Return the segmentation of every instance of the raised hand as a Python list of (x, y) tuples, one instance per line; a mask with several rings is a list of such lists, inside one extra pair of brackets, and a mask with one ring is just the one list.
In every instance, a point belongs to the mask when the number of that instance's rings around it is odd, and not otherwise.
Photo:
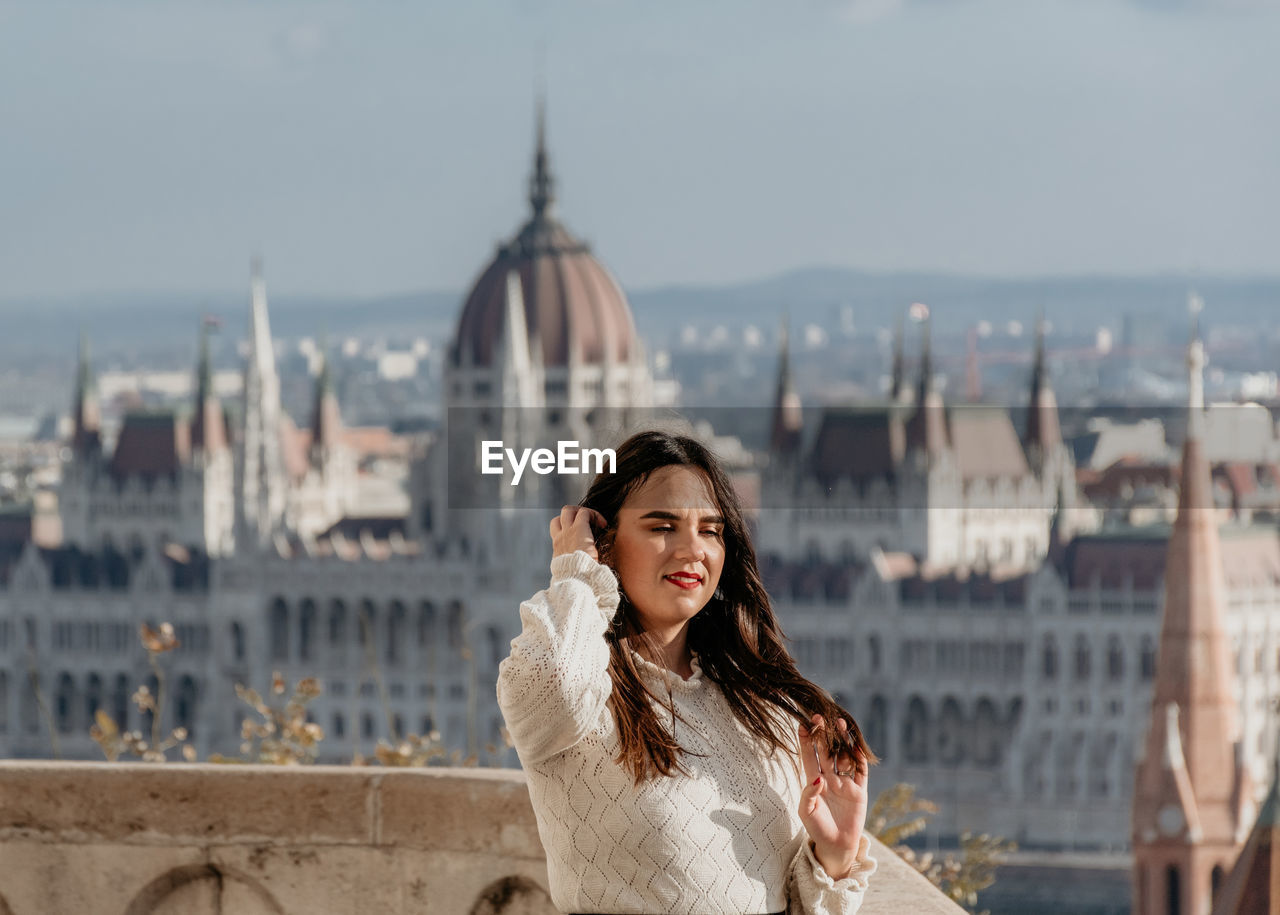
[[(809, 727), (799, 726), (798, 733), (806, 783), (800, 797), (799, 815), (814, 845), (814, 852), (819, 862), (834, 880), (848, 876), (855, 864), (868, 808), (867, 764), (842, 753), (837, 760), (829, 754), (825, 719), (814, 714)], [(842, 736), (847, 735), (847, 724), (842, 718), (837, 725)]]
[(550, 521), (550, 533), (553, 549), (553, 557), (570, 554), (579, 550), (585, 551), (594, 559), (599, 560), (593, 525), (602, 529), (607, 528), (607, 522), (601, 514), (593, 509), (572, 505), (565, 505), (559, 515)]

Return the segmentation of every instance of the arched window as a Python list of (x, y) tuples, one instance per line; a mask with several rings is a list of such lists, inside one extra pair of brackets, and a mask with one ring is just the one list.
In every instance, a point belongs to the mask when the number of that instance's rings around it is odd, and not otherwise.
[(1044, 679), (1051, 680), (1056, 678), (1058, 666), (1058, 658), (1056, 642), (1052, 635), (1046, 635), (1043, 642), (1042, 657), (1042, 674)]
[(20, 677), (21, 682), (19, 710), (22, 730), (28, 734), (36, 734), (40, 729), (40, 719), (37, 695), (41, 686), (41, 678), (37, 672), (29, 676)]
[(273, 661), (289, 661), (289, 614), (287, 605), (283, 598), (278, 597), (271, 603), (270, 616), (270, 633), (271, 655)]
[(869, 649), (871, 673), (879, 673), (881, 668), (881, 642), (878, 635), (871, 635), (868, 644)]
[(946, 697), (942, 703), (938, 729), (938, 752), (940, 762), (945, 766), (957, 766), (963, 762), (965, 755), (964, 737), (966, 728), (962, 711), (959, 702), (953, 697)]
[(329, 615), (328, 628), (330, 655), (332, 661), (337, 664), (342, 664), (346, 651), (346, 643), (348, 638), (347, 627), (347, 613), (345, 603), (340, 599), (335, 598), (331, 601)]
[(399, 664), (402, 659), (401, 641), (405, 634), (407, 617), (407, 610), (402, 602), (395, 600), (390, 605), (387, 630), (387, 662), (392, 665)]
[(103, 683), (101, 678), (96, 672), (88, 676), (85, 694), (85, 702), (86, 720), (91, 726), (95, 721), (97, 712), (103, 703)]
[(1118, 636), (1112, 634), (1108, 641), (1108, 676), (1110, 680), (1115, 681), (1122, 679), (1124, 675), (1124, 655), (1122, 643)]
[(75, 682), (69, 673), (62, 673), (59, 678), (56, 699), (56, 722), (58, 733), (69, 734), (76, 727), (74, 710), (75, 700)]
[(1168, 915), (1182, 915), (1181, 896), (1181, 883), (1179, 870), (1175, 865), (1169, 865), (1166, 870), (1166, 899)]
[(978, 701), (975, 710), (973, 726), (973, 760), (977, 766), (985, 768), (995, 768), (1000, 765), (1003, 751), (1002, 736), (995, 705), (990, 699), (984, 698)]
[(417, 632), (417, 643), (419, 648), (423, 649), (435, 642), (436, 617), (436, 610), (433, 601), (426, 600), (421, 603), (419, 608)]
[(364, 713), (361, 717), (361, 733), (363, 738), (367, 740), (375, 738), (375, 722), (372, 714), (368, 713)]
[(332, 736), (336, 739), (342, 739), (345, 735), (345, 719), (343, 714), (339, 712), (334, 712), (332, 719)]
[(246, 651), (244, 632), (242, 625), (238, 622), (233, 622), (230, 627), (230, 632), (233, 660), (237, 662), (243, 662), (245, 659), (245, 649)]
[(187, 729), (189, 736), (194, 734), (197, 715), (197, 686), (193, 678), (188, 675), (184, 675), (179, 682), (176, 694), (175, 707), (176, 726)]
[(376, 644), (375, 639), (377, 614), (375, 605), (371, 599), (366, 598), (360, 603), (357, 615), (358, 643), (362, 649), (366, 649)]
[(1091, 672), (1091, 655), (1089, 641), (1085, 635), (1081, 634), (1076, 636), (1075, 645), (1075, 678), (1079, 681), (1089, 680)]
[(401, 739), (405, 736), (403, 721), (402, 716), (398, 713), (392, 715), (392, 724), (394, 732), (391, 736), (392, 741), (397, 741)]
[(464, 646), (464, 637), (465, 611), (463, 604), (456, 600), (449, 603), (447, 618), (448, 633), (450, 648), (456, 651), (461, 650)]
[(929, 720), (926, 706), (923, 700), (917, 696), (910, 699), (904, 724), (903, 745), (906, 762), (916, 764), (923, 764), (929, 762)]
[(129, 678), (126, 674), (120, 673), (116, 678), (112, 698), (112, 714), (116, 724), (121, 731), (128, 729), (130, 700)]
[(1141, 678), (1145, 681), (1149, 681), (1155, 677), (1156, 650), (1154, 641), (1150, 635), (1142, 637), (1140, 660), (1140, 670)]
[(307, 598), (302, 602), (300, 610), (299, 647), (299, 660), (308, 661), (312, 659), (314, 650), (315, 633), (317, 626), (317, 609), (314, 600)]

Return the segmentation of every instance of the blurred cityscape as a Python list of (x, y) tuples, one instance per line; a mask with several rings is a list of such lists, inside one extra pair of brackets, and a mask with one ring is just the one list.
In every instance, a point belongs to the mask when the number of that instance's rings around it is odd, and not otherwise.
[[(1163, 310), (1127, 308), (1123, 289), (1044, 281), (992, 292), (1000, 305), (984, 310), (970, 283), (942, 278), (871, 280), (805, 273), (768, 284), (767, 299), (712, 289), (625, 295), (608, 270), (558, 219), (550, 160), (539, 131), (526, 220), (489, 261), (451, 319), (415, 317), (416, 301), (359, 309), (360, 333), (301, 307), (272, 312), (262, 265), (253, 265), (244, 306), (184, 315), (180, 334), (140, 333), (146, 310), (115, 309), (103, 331), (60, 322), (55, 345), (33, 339), (6, 360), (0, 435), (0, 756), (97, 758), (90, 730), (100, 710), (124, 727), (146, 731), (152, 718), (130, 701), (139, 686), (160, 687), (136, 634), (139, 624), (173, 623), (179, 644), (166, 662), (166, 718), (185, 730), (198, 755), (238, 752), (246, 715), (234, 688), (318, 676), (324, 688), (307, 713), (325, 732), (319, 759), (337, 763), (433, 731), (455, 758), (511, 766), (491, 685), (518, 625), (518, 601), (546, 584), (546, 514), (581, 491), (570, 479), (497, 490), (491, 511), (472, 510), (448, 460), (472, 462), (482, 438), (615, 444), (622, 429), (678, 413), (726, 459), (755, 522), (762, 570), (801, 667), (855, 712), (882, 761), (876, 781), (913, 783), (942, 807), (925, 837), (929, 848), (951, 847), (966, 830), (1016, 839), (1021, 851), (983, 902), (994, 912), (1129, 912), (1130, 884), (1164, 880), (1168, 840), (1194, 828), (1191, 845), (1218, 855), (1185, 865), (1188, 880), (1223, 880), (1272, 778), (1280, 691), (1280, 443), (1276, 423), (1280, 335), (1263, 320), (1228, 322), (1251, 302), (1204, 302), (1198, 287), (1155, 279)], [(1193, 760), (1173, 789), (1139, 778), (1144, 759)], [(1202, 705), (1225, 690), (1231, 714), (1209, 728)], [(1211, 769), (1201, 748), (1225, 748), (1230, 765)], [(1104, 310), (1044, 306), (1073, 296)], [(1255, 284), (1247, 297), (1280, 298), (1280, 287)]]

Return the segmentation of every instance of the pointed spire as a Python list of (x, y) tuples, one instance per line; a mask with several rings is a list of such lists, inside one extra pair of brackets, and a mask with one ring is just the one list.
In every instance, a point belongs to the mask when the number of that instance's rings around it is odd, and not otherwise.
[(537, 102), (536, 117), (536, 140), (533, 172), (530, 181), (530, 193), (529, 198), (535, 220), (539, 220), (549, 215), (555, 199), (554, 192), (554, 179), (550, 171), (546, 142), (545, 113), (545, 98), (540, 96)]
[(201, 322), (199, 339), (197, 369), (196, 402), (197, 407), (208, 397), (212, 394), (212, 379), (209, 341), (210, 319), (206, 317)]
[(785, 312), (781, 322), (779, 366), (771, 429), (770, 448), (771, 454), (781, 458), (792, 458), (799, 450), (803, 424), (801, 402), (795, 387), (789, 357), (789, 317)]
[(1055, 394), (1050, 386), (1046, 358), (1046, 321), (1042, 308), (1037, 321), (1026, 430), (1026, 446), (1033, 465), (1039, 468), (1054, 449), (1062, 445), (1062, 439)]
[(311, 435), (312, 464), (322, 463), (325, 453), (340, 442), (342, 427), (341, 413), (332, 378), (330, 357), (327, 343), (321, 342), (321, 366), (317, 378), (312, 418)]
[[(1235, 671), (1226, 627), (1225, 588), (1216, 512), (1212, 502), (1209, 467), (1202, 450), (1198, 431), (1193, 428), (1184, 442), (1178, 512), (1168, 544), (1165, 566), (1165, 596), (1146, 750), (1136, 772), (1133, 817), (1136, 862), (1140, 865), (1165, 851), (1158, 843), (1177, 840), (1181, 848), (1198, 847), (1206, 856), (1230, 863), (1243, 829), (1240, 799), (1249, 795), (1248, 774), (1239, 752), (1239, 709), (1235, 694)], [(1172, 785), (1162, 769), (1176, 735), (1186, 773), (1185, 789)], [(1198, 814), (1200, 834), (1194, 836), (1169, 808), (1187, 809), (1189, 796)], [(1207, 881), (1207, 864), (1205, 873), (1188, 875), (1195, 882)], [(1165, 710), (1174, 704), (1180, 717), (1171, 718)], [(1194, 339), (1188, 362), (1196, 363)], [(1193, 867), (1190, 857), (1184, 866)]]
[(906, 449), (920, 451), (931, 459), (941, 454), (948, 446), (945, 409), (941, 396), (934, 388), (931, 346), (931, 320), (927, 306), (918, 303), (912, 306), (912, 318), (921, 322), (922, 343), (920, 372), (918, 382), (915, 411), (908, 422), (906, 430)]
[(196, 391), (190, 437), (192, 452), (197, 453), (202, 449), (206, 452), (211, 453), (226, 447), (226, 429), (221, 404), (213, 388), (209, 340), (210, 329), (218, 327), (216, 319), (206, 316), (201, 321), (200, 338), (196, 374)]
[(91, 369), (90, 346), (87, 335), (82, 331), (80, 337), (73, 414), (74, 427), (72, 445), (74, 453), (78, 456), (99, 452), (101, 445), (101, 413), (95, 377)]
[(501, 394), (503, 406), (519, 408), (528, 408), (536, 405), (534, 386), (535, 373), (531, 356), (531, 345), (528, 334), (521, 276), (517, 270), (512, 269), (507, 273), (501, 341)]
[(1191, 334), (1187, 351), (1188, 387), (1188, 437), (1200, 437), (1203, 430), (1204, 397), (1203, 374), (1207, 360), (1201, 335), (1200, 316), (1203, 306), (1203, 300), (1194, 290), (1188, 293), (1188, 310), (1191, 317)]
[(921, 347), (921, 361), (917, 387), (917, 403), (923, 405), (933, 389), (933, 372), (931, 342), (931, 317), (926, 307), (921, 323), (922, 342)]
[(285, 509), (285, 476), (281, 438), (282, 432), (279, 378), (276, 369), (261, 260), (255, 256), (251, 268), (251, 308), (249, 332), (249, 350), (244, 371), (242, 436), (239, 443), (240, 451), (237, 503), (238, 518), (246, 533), (261, 546), (269, 544), (282, 521)]
[(893, 339), (893, 348), (891, 376), (890, 398), (893, 403), (901, 403), (908, 395), (906, 388), (904, 336), (905, 312), (899, 313)]

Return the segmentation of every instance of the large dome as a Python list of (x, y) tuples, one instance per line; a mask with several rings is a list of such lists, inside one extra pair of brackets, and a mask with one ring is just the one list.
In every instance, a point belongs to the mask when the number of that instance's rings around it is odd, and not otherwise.
[(452, 354), (454, 365), (469, 361), (473, 366), (491, 367), (499, 357), (506, 304), (507, 279), (512, 270), (520, 276), (528, 335), (532, 346), (541, 348), (542, 363), (548, 367), (568, 365), (571, 352), (578, 363), (627, 362), (639, 353), (633, 317), (622, 290), (607, 269), (592, 256), (587, 245), (573, 237), (553, 215), (554, 189), (547, 159), (542, 121), (540, 116), (534, 170), (530, 183), (531, 216), (512, 240), (502, 244), (493, 260), (483, 271), (468, 296), (459, 319)]

